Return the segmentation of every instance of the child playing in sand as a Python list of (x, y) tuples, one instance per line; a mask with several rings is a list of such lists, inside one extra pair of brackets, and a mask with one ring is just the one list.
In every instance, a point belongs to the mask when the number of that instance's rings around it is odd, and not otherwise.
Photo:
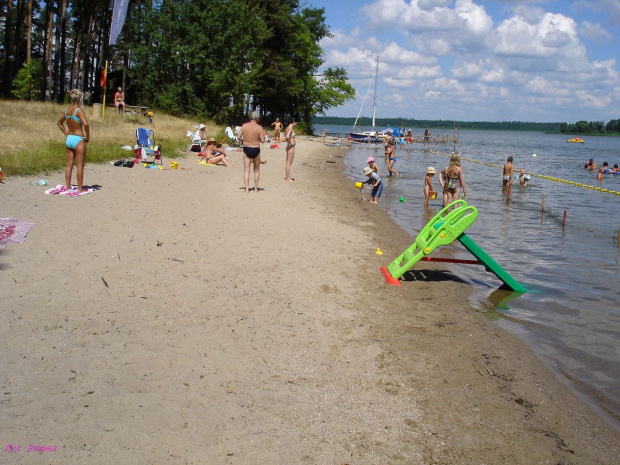
[(378, 203), (378, 199), (381, 195), (383, 187), (382, 182), (380, 176), (369, 167), (363, 168), (362, 174), (366, 175), (369, 179), (363, 183), (370, 184), (372, 188), (372, 192), (371, 194), (372, 198), (371, 203), (376, 204)]
[(508, 186), (511, 182), (514, 170), (514, 167), (512, 163), (513, 161), (513, 157), (509, 157), (507, 159), (507, 163), (504, 165), (503, 170), (503, 187), (504, 187)]
[(368, 163), (370, 168), (376, 173), (380, 176), (382, 176), (382, 173), (378, 167), (373, 157), (369, 157), (366, 162)]
[(428, 167), (427, 170), (425, 179), (424, 192), (425, 199), (424, 204), (424, 209), (428, 208), (429, 200), (431, 198), (435, 198), (436, 193), (433, 189), (432, 183), (432, 179), (436, 172), (435, 167)]

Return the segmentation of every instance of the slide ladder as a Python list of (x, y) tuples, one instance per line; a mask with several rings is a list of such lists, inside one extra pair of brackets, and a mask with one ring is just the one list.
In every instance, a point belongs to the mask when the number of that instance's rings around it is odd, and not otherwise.
[(484, 264), (486, 270), (493, 273), (505, 284), (513, 290), (519, 292), (528, 292), (468, 236), (463, 232), (477, 219), (478, 211), (475, 207), (467, 205), (466, 200), (457, 200), (444, 208), (428, 222), (416, 238), (415, 242), (386, 267), (382, 267), (381, 271), (389, 284), (400, 285), (399, 278), (421, 260), (433, 260), (429, 255), (439, 246), (449, 244), (455, 240), (459, 240), (471, 254), (475, 256), (477, 261), (471, 261), (444, 259), (435, 260), (447, 262)]

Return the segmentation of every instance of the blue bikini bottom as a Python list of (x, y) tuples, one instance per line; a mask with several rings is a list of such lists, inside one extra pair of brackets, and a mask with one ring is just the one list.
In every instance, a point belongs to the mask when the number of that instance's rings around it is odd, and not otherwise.
[(80, 141), (84, 140), (82, 136), (74, 135), (68, 135), (66, 139), (66, 147), (72, 150), (75, 150)]

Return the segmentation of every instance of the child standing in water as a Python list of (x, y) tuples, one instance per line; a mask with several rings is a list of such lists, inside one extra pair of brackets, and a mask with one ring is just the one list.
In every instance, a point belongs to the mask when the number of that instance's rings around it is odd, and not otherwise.
[(432, 179), (436, 172), (435, 167), (428, 167), (427, 170), (425, 179), (424, 192), (425, 199), (424, 204), (424, 209), (428, 208), (429, 200), (434, 194), (437, 195), (433, 189), (432, 183)]
[(373, 157), (369, 157), (366, 162), (368, 163), (370, 168), (380, 176), (382, 176), (382, 172), (381, 171), (378, 167)]
[(526, 187), (531, 177), (527, 174), (525, 169), (524, 168), (520, 170), (520, 173), (518, 177), (514, 182), (513, 184), (518, 182), (519, 184)]
[(364, 183), (370, 184), (372, 188), (372, 199), (371, 203), (376, 204), (378, 203), (378, 199), (381, 195), (383, 187), (382, 182), (380, 176), (369, 167), (363, 168), (362, 174), (366, 175), (369, 179)]
[(503, 187), (504, 187), (508, 186), (511, 182), (514, 170), (513, 161), (513, 157), (508, 157), (507, 159), (507, 163), (504, 165), (503, 170)]

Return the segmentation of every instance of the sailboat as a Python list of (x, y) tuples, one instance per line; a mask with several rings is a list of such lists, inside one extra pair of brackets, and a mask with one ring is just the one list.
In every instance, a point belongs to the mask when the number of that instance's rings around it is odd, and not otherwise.
[(370, 85), (369, 87), (353, 127), (352, 131), (349, 135), (349, 140), (360, 142), (374, 142), (372, 143), (381, 142), (386, 137), (390, 136), (393, 133), (397, 132), (396, 130), (389, 128), (379, 131), (375, 131), (375, 123), (377, 87), (379, 57), (377, 55), (376, 63), (376, 67), (374, 79), (373, 111), (372, 118), (372, 131), (355, 131), (358, 119), (366, 99), (370, 90)]

